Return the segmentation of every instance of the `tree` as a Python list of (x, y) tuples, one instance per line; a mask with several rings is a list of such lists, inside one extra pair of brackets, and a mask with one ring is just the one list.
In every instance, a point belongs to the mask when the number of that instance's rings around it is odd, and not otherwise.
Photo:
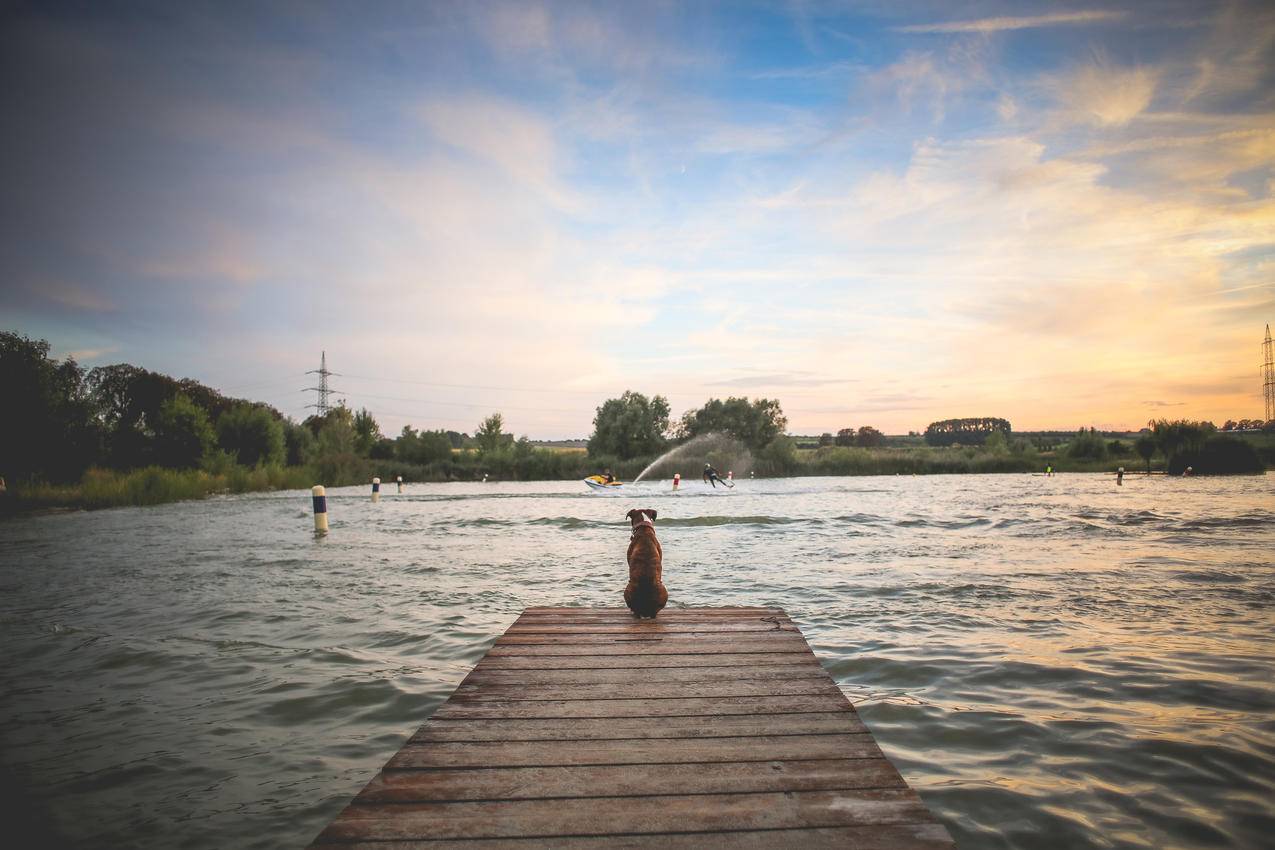
[(215, 446), (216, 437), (206, 412), (185, 395), (179, 393), (161, 405), (158, 416), (153, 428), (155, 459), (160, 465), (173, 468), (191, 468), (199, 465), (205, 454)]
[(825, 447), (832, 446), (834, 442), (834, 438), (831, 432), (824, 432), (819, 436), (818, 441), (819, 447)]
[(836, 446), (846, 447), (853, 446), (856, 438), (856, 431), (852, 426), (838, 430), (835, 440)]
[(1069, 458), (1087, 460), (1104, 460), (1107, 455), (1107, 446), (1098, 435), (1094, 428), (1087, 429), (1081, 428), (1075, 437), (1066, 444), (1065, 452)]
[(503, 416), (497, 412), (484, 419), (475, 433), (475, 439), (478, 444), (480, 452), (487, 453), (493, 452), (498, 449), (504, 440), (503, 429)]
[(999, 430), (994, 430), (988, 437), (984, 445), (984, 449), (989, 452), (996, 454), (1002, 454), (1008, 451), (1008, 443), (1004, 432)]
[(355, 435), (355, 449), (361, 454), (368, 455), (372, 447), (382, 436), (377, 423), (370, 412), (366, 408), (362, 408), (354, 415), (353, 424)]
[(74, 480), (98, 457), (101, 447), (101, 433), (95, 405), (87, 390), (83, 371), (71, 357), (61, 363), (49, 357), (50, 343), (7, 332), (0, 332), (0, 386), (5, 390), (4, 408), (0, 415), (0, 473), (16, 481), (38, 476), (61, 480)]
[(314, 433), (308, 428), (289, 419), (284, 422), (285, 456), (285, 463), (290, 466), (294, 466), (307, 463), (314, 448), (315, 440)]
[(1141, 434), (1134, 443), (1134, 450), (1145, 461), (1148, 475), (1151, 470), (1151, 459), (1156, 450), (1156, 440), (1149, 434)]
[(984, 444), (992, 431), (1002, 430), (1008, 438), (1012, 429), (1008, 420), (995, 417), (974, 417), (970, 418), (944, 420), (931, 423), (925, 431), (925, 439), (928, 444), (936, 446), (944, 446), (954, 444), (971, 446)]
[(598, 407), (593, 421), (594, 430), (588, 441), (588, 452), (590, 456), (612, 455), (622, 459), (659, 454), (667, 444), (665, 435), (668, 430), (670, 409), (667, 399), (658, 395), (649, 399), (641, 393), (626, 390), (620, 398), (610, 399)]
[(1181, 456), (1197, 455), (1202, 449), (1205, 441), (1217, 431), (1213, 423), (1205, 421), (1177, 420), (1152, 420), (1148, 424), (1159, 449), (1166, 459), (1166, 470), (1171, 474), (1179, 472), (1188, 464), (1184, 461), (1179, 462)]
[(224, 450), (234, 454), (238, 463), (252, 468), (260, 464), (278, 464), (286, 459), (286, 444), (283, 424), (264, 407), (245, 404), (230, 408), (217, 419), (216, 427), (218, 444)]
[(758, 451), (784, 432), (787, 426), (787, 421), (777, 400), (759, 399), (750, 403), (748, 399), (731, 397), (724, 402), (717, 399), (710, 399), (701, 409), (685, 413), (678, 428), (678, 436), (684, 439), (715, 432), (727, 434), (741, 441), (752, 451)]
[(885, 441), (885, 436), (881, 431), (870, 426), (865, 425), (859, 428), (855, 441), (857, 446), (864, 447), (875, 447), (883, 445)]

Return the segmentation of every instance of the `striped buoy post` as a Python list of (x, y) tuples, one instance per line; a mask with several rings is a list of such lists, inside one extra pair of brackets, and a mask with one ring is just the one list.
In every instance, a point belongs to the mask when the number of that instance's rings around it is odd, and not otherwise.
[(329, 530), (325, 489), (323, 485), (314, 485), (312, 489), (312, 497), (315, 531), (316, 535), (327, 534)]
[(679, 487), (681, 478), (680, 473), (675, 473), (673, 479), (673, 485), (672, 483), (673, 490), (677, 490)]
[(403, 489), (403, 480), (401, 475), (396, 477), (397, 487), (397, 493), (402, 495)]
[(380, 481), (379, 477), (374, 477), (372, 480), (372, 485), (371, 498), (373, 502), (379, 502), (380, 494)]

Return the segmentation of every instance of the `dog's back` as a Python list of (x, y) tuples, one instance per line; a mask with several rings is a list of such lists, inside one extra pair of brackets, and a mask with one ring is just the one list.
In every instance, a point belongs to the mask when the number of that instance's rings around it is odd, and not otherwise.
[(668, 593), (662, 582), (662, 548), (656, 536), (652, 521), (657, 513), (653, 510), (633, 510), (628, 515), (633, 525), (632, 535), (627, 554), (630, 573), (628, 583), (624, 591), (625, 604), (639, 617), (654, 618), (667, 603)]

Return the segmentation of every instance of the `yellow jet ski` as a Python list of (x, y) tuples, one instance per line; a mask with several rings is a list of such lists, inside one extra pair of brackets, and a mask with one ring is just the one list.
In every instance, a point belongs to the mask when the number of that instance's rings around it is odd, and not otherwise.
[(584, 483), (594, 490), (601, 491), (618, 491), (618, 489), (623, 487), (623, 483), (617, 480), (614, 480), (608, 483), (604, 477), (600, 475), (594, 475), (583, 479)]

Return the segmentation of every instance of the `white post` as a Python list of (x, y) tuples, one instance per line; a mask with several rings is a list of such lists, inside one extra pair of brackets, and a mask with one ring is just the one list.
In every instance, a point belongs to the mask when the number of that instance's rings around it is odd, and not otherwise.
[(329, 530), (325, 489), (323, 485), (315, 485), (312, 489), (312, 498), (314, 518), (315, 534), (320, 535), (327, 534)]
[(379, 502), (380, 494), (380, 481), (379, 477), (374, 477), (372, 480), (372, 485), (371, 498), (374, 503)]

